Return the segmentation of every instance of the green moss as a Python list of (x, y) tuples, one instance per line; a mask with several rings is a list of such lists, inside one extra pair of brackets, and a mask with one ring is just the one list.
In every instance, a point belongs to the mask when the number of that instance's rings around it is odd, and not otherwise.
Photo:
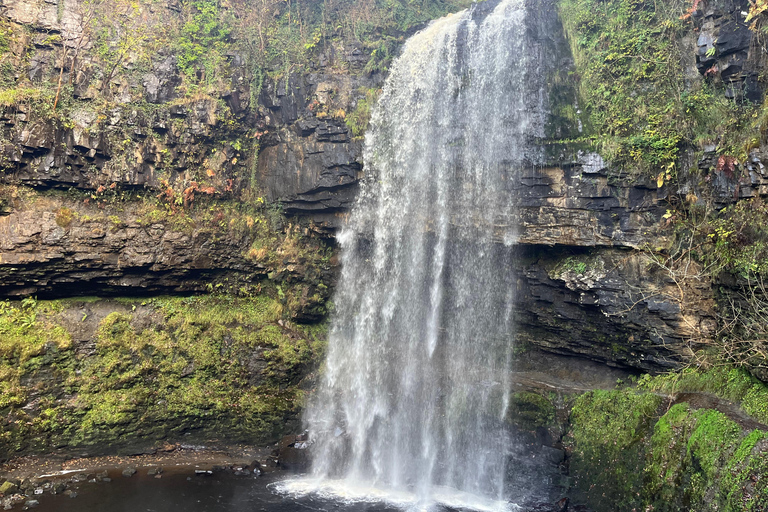
[(651, 425), (655, 422), (656, 412), (662, 402), (661, 398), (652, 394), (629, 391), (598, 391), (587, 393), (579, 397), (574, 404), (570, 420), (573, 427), (569, 434), (575, 447), (571, 461), (571, 471), (576, 477), (576, 493), (583, 499), (600, 496), (599, 503), (589, 503), (599, 510), (630, 510), (641, 503), (637, 491), (642, 488), (642, 471), (638, 471), (639, 462), (644, 460), (647, 440), (650, 436)]
[(680, 403), (671, 407), (667, 413), (662, 416), (654, 426), (650, 446), (650, 454), (647, 464), (644, 469), (644, 501), (649, 502), (658, 502), (661, 510), (680, 510), (682, 500), (679, 495), (684, 487), (684, 473), (688, 458), (688, 449), (686, 441), (689, 437), (693, 422), (691, 415), (691, 410), (687, 403)]
[(718, 411), (710, 410), (699, 410), (694, 413), (696, 424), (687, 442), (688, 454), (691, 466), (696, 470), (691, 472), (689, 484), (685, 490), (687, 502), (704, 504), (712, 500), (713, 489), (720, 484), (719, 480), (725, 463), (729, 460), (742, 434), (741, 428), (734, 422)]
[[(748, 118), (735, 103), (725, 98), (721, 90), (703, 80), (690, 82), (684, 79), (681, 49), (685, 48), (681, 38), (690, 31), (689, 21), (680, 19), (685, 7), (679, 0), (664, 0), (652, 3), (635, 0), (560, 0), (559, 5), (560, 14), (573, 53), (580, 82), (580, 104), (587, 114), (586, 127), (603, 156), (628, 170), (639, 169), (657, 177), (660, 184), (674, 177), (682, 149), (718, 141), (724, 153), (737, 151), (738, 142), (737, 127)], [(691, 84), (681, 90), (681, 83)]]
[(720, 411), (709, 409), (693, 409), (686, 403), (675, 404), (659, 417), (660, 398), (650, 394), (643, 395), (633, 390), (608, 392), (590, 392), (577, 399), (571, 419), (572, 432), (568, 441), (573, 452), (571, 471), (576, 478), (579, 495), (597, 511), (636, 509), (675, 512), (685, 510), (762, 511), (768, 501), (768, 463), (765, 456), (768, 449), (768, 433), (761, 430), (746, 431), (733, 420)]
[(768, 507), (768, 432), (755, 430), (745, 437), (733, 456), (726, 469), (723, 479), (723, 491), (724, 510), (747, 511), (763, 511)]
[[(303, 401), (303, 393), (298, 387), (324, 351), (321, 325), (302, 327), (281, 321), (281, 304), (266, 294), (253, 297), (210, 296), (120, 300), (115, 311), (104, 317), (97, 328), (93, 352), (85, 357), (75, 354), (65, 329), (57, 323), (56, 312), (63, 307), (58, 303), (34, 303), (38, 314), (32, 327), (21, 327), (13, 320), (24, 308), (5, 303), (3, 316), (15, 337), (0, 338), (7, 347), (0, 366), (0, 410), (4, 411), (0, 456), (19, 449), (45, 451), (57, 446), (102, 451), (128, 449), (191, 433), (194, 439), (225, 439), (231, 442), (267, 443), (283, 433), (296, 418)], [(31, 387), (20, 380), (24, 375), (41, 384), (33, 389), (42, 398), (31, 408), (27, 407)], [(52, 336), (60, 336), (60, 344), (51, 343)]]
[(11, 364), (24, 371), (25, 367), (33, 358), (43, 355), (49, 348), (68, 349), (71, 345), (71, 336), (61, 327), (52, 322), (51, 318), (58, 310), (57, 303), (41, 303), (31, 298), (14, 305), (8, 301), (0, 302), (0, 360), (7, 364)]
[(531, 392), (518, 392), (511, 395), (508, 417), (511, 423), (520, 428), (528, 430), (534, 430), (540, 427), (547, 427), (552, 426), (555, 418), (556, 409), (550, 400), (539, 394)]
[(697, 368), (688, 368), (678, 373), (672, 373), (653, 377), (649, 375), (644, 376), (638, 383), (641, 388), (654, 391), (675, 392), (707, 392), (739, 404), (745, 412), (760, 422), (768, 424), (768, 385), (755, 378), (744, 369), (726, 365), (720, 365), (705, 371)]

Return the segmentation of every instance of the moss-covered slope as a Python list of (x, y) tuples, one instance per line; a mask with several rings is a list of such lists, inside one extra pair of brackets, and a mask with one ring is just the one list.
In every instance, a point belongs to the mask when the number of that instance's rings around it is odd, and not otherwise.
[(28, 299), (20, 303), (0, 302), (0, 369), (2, 390), (0, 440), (0, 458), (22, 452), (103, 453), (140, 452), (166, 441), (205, 441), (266, 443), (274, 440), (296, 423), (308, 377), (322, 356), (324, 345), (324, 325), (304, 326), (283, 320), (284, 303), (266, 293), (250, 297), (198, 296), (145, 299), (37, 301)]

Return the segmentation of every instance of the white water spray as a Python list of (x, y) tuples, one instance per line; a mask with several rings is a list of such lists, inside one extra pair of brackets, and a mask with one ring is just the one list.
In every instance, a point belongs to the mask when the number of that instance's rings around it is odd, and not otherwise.
[(511, 312), (515, 286), (510, 271), (516, 210), (510, 195), (519, 168), (542, 160), (541, 149), (530, 140), (544, 136), (543, 81), (526, 38), (526, 9), (523, 0), (502, 0), (489, 12), (466, 11), (438, 20), (410, 39), (394, 64), (372, 118), (365, 151), (366, 180), (346, 228), (340, 234), (342, 267), (323, 380), (304, 418), (312, 435), (314, 464), (311, 478), (294, 484), (294, 490), (323, 490), (337, 496), (383, 496), (420, 508), (435, 502), (485, 510), (511, 507), (505, 484), (508, 461), (507, 411), (514, 331)]

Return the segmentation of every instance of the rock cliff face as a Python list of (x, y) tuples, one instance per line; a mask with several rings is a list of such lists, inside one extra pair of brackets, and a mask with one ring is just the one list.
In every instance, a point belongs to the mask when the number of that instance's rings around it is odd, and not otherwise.
[(726, 96), (739, 101), (745, 100), (759, 102), (763, 100), (763, 88), (759, 82), (759, 76), (765, 65), (765, 52), (761, 51), (758, 39), (749, 27), (750, 23), (745, 20), (750, 4), (737, 0), (701, 3), (691, 14), (698, 32), (696, 44), (696, 67), (700, 74), (710, 77), (717, 76), (726, 83)]
[[(182, 294), (216, 290), (243, 295), (268, 296), (280, 313), (266, 322), (292, 340), (293, 326), (277, 323), (277, 316), (300, 323), (323, 320), (333, 280), (332, 236), (353, 203), (363, 171), (361, 134), (352, 121), (367, 116), (368, 100), (383, 83), (385, 73), (363, 71), (372, 49), (351, 42), (328, 44), (307, 68), (257, 79), (244, 52), (227, 52), (212, 79), (199, 69), (193, 85), (170, 47), (134, 47), (119, 61), (87, 31), (85, 2), (73, 1), (3, 0), (0, 26), (10, 36), (1, 38), (0, 81), (0, 298)], [(554, 9), (541, 13), (529, 33), (552, 47), (549, 140), (542, 141), (553, 148), (545, 165), (525, 170), (512, 188), (520, 206), (519, 230), (497, 225), (499, 241), (515, 236), (520, 257), (516, 265), (518, 341), (529, 350), (578, 357), (625, 369), (654, 372), (675, 368), (689, 361), (694, 349), (710, 341), (717, 327), (713, 286), (707, 279), (696, 280), (697, 267), (661, 258), (674, 239), (665, 213), (683, 197), (708, 197), (719, 208), (744, 198), (768, 196), (768, 174), (762, 162), (767, 149), (753, 146), (746, 161), (720, 165), (720, 149), (713, 142), (697, 163), (702, 174), (687, 173), (694, 161), (682, 166), (679, 185), (617, 170), (594, 154), (560, 141), (583, 136), (575, 118), (559, 114), (577, 109), (575, 86), (568, 77), (574, 68)], [(695, 80), (715, 74), (727, 83), (727, 95), (747, 100), (760, 96), (756, 74), (765, 66), (741, 14), (742, 4), (712, 4), (693, 13), (699, 39), (690, 38), (686, 79)], [(182, 3), (142, 4), (138, 15), (150, 28), (178, 25)], [(251, 348), (254, 380), (264, 377), (260, 349)], [(298, 344), (280, 356), (307, 355)], [(130, 315), (131, 311), (114, 306), (114, 312)]]
[(126, 208), (106, 207), (102, 209), (66, 198), (54, 197), (35, 197), (31, 205), (19, 200), (20, 206), (0, 219), (0, 281), (0, 293), (6, 297), (45, 296), (59, 296), (77, 293), (119, 295), (203, 292), (220, 281), (217, 276), (251, 284), (266, 278), (267, 271), (265, 267), (244, 257), (249, 248), (249, 237), (243, 232), (236, 234), (211, 227), (209, 222), (189, 220), (188, 224), (179, 229), (160, 219), (152, 219), (151, 212), (140, 210), (140, 205), (130, 205)]
[(362, 172), (362, 137), (354, 137), (344, 121), (347, 111), (355, 107), (361, 95), (359, 91), (379, 87), (383, 81), (381, 75), (335, 74), (326, 72), (292, 77), (281, 82), (268, 84), (261, 96), (261, 101), (269, 112), (265, 118), (267, 133), (262, 139), (258, 165), (260, 180), (266, 188), (268, 199), (281, 201), (287, 214), (307, 216), (327, 230), (339, 227), (344, 213), (351, 207)]
[[(9, 186), (0, 203), (4, 216), (0, 218), (0, 291), (4, 296), (90, 294), (145, 294), (204, 291), (220, 283), (254, 286), (276, 270), (244, 256), (254, 245), (254, 235), (218, 227), (222, 220), (202, 215), (179, 230), (170, 216), (155, 222), (143, 202), (114, 203), (116, 195), (146, 190), (172, 205), (210, 198), (230, 200), (256, 185), (267, 202), (280, 201), (284, 212), (311, 222), (313, 230), (332, 235), (351, 206), (362, 174), (361, 136), (354, 136), (346, 121), (368, 92), (381, 86), (384, 74), (361, 71), (369, 56), (356, 46), (329, 46), (306, 73), (294, 73), (275, 81), (267, 79), (255, 97), (245, 58), (230, 54), (216, 94), (192, 96), (178, 89), (184, 80), (173, 55), (158, 52), (143, 71), (133, 71), (127, 61), (104, 90), (98, 55), (85, 49), (75, 63), (77, 42), (84, 32), (82, 4), (71, 3), (58, 15), (54, 5), (17, 1), (4, 3), (5, 22), (16, 35), (8, 59), (32, 81), (61, 79), (72, 84), (72, 97), (64, 115), (54, 115), (31, 100), (12, 103), (2, 109), (3, 179)], [(610, 364), (651, 371), (676, 367), (690, 356), (693, 341), (709, 337), (713, 330), (713, 294), (704, 282), (683, 293), (675, 271), (658, 263), (649, 251), (667, 247), (671, 239), (663, 217), (672, 191), (650, 179), (614, 171), (599, 156), (565, 147), (545, 166), (524, 171), (514, 191), (521, 205), (520, 231), (516, 234), (520, 246), (519, 339), (544, 350), (590, 358)], [(749, 84), (750, 44), (741, 20), (727, 21), (734, 12), (725, 7), (694, 14), (703, 28), (696, 49), (699, 69), (712, 66), (701, 42), (711, 32), (718, 43), (716, 57), (742, 70), (727, 76)], [(716, 195), (723, 202), (766, 193), (768, 185), (758, 151), (753, 154), (749, 181), (713, 171)], [(557, 19), (551, 14), (539, 16), (531, 28), (531, 36), (547, 40), (553, 55), (552, 74), (572, 66)], [(83, 190), (92, 195), (24, 200), (16, 186)], [(168, 23), (179, 9), (171, 4), (142, 13), (150, 24)], [(557, 112), (557, 101), (575, 101), (574, 84), (560, 84), (550, 92), (550, 107)], [(575, 124), (552, 116), (552, 137), (578, 136)], [(283, 267), (295, 269), (293, 281), (301, 281), (304, 267), (288, 260)], [(113, 101), (107, 111), (93, 105), (93, 99), (107, 95)], [(32, 47), (32, 55), (25, 69), (21, 55)], [(509, 227), (498, 226), (498, 237), (505, 240)], [(314, 284), (310, 283), (304, 299), (314, 295)], [(690, 179), (690, 190), (702, 187)]]

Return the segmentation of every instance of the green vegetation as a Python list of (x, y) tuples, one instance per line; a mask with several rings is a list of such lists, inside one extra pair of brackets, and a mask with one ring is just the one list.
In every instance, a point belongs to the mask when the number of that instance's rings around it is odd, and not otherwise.
[(571, 474), (576, 477), (575, 490), (584, 496), (600, 496), (604, 503), (611, 503), (611, 510), (631, 510), (637, 500), (635, 490), (641, 488), (641, 475), (638, 471), (638, 463), (644, 459), (646, 449), (645, 442), (663, 399), (655, 395), (620, 391), (597, 391), (584, 394), (577, 399), (571, 413), (571, 435), (575, 446), (570, 464)]
[[(576, 74), (579, 84), (579, 106), (583, 110), (587, 139), (620, 172), (652, 178), (658, 187), (678, 180), (677, 171), (685, 169), (687, 194), (669, 195), (670, 208), (662, 221), (675, 232), (671, 245), (656, 248), (658, 261), (681, 291), (694, 282), (728, 282), (733, 284), (718, 289), (718, 329), (706, 357), (707, 364), (743, 366), (762, 379), (768, 380), (768, 297), (764, 280), (768, 269), (768, 231), (764, 221), (768, 211), (762, 198), (738, 200), (747, 174), (745, 165), (750, 151), (760, 146), (768, 131), (768, 107), (725, 97), (725, 86), (715, 74), (693, 79), (686, 78), (684, 67), (690, 47), (683, 39), (693, 33), (690, 2), (671, 0), (650, 3), (637, 0), (559, 0), (560, 15), (576, 62)], [(762, 4), (752, 3), (749, 15), (757, 37), (763, 37), (766, 16)], [(582, 273), (585, 266), (568, 261), (555, 271)], [(556, 115), (570, 120), (571, 113), (562, 107)], [(712, 340), (711, 331), (692, 338)], [(724, 193), (723, 182), (728, 182), (733, 189)], [(707, 159), (701, 159), (707, 146)], [(696, 306), (681, 303), (681, 308)], [(733, 201), (725, 209), (720, 205)]]
[(764, 221), (768, 216), (768, 205), (761, 197), (742, 200), (718, 212), (712, 212), (708, 215), (693, 211), (687, 221), (680, 224), (680, 229), (686, 231), (683, 236), (693, 237), (694, 242), (694, 257), (708, 266), (713, 274), (725, 271), (736, 275), (744, 279), (751, 279), (761, 275), (768, 275), (768, 226)]
[(551, 279), (563, 279), (569, 275), (576, 276), (580, 276), (590, 272), (600, 272), (604, 270), (605, 263), (601, 258), (599, 254), (593, 254), (587, 253), (585, 254), (568, 256), (557, 261), (553, 268), (547, 273)]
[(656, 376), (644, 375), (638, 382), (639, 388), (651, 391), (670, 393), (681, 392), (706, 392), (736, 403), (749, 415), (761, 423), (768, 424), (768, 385), (754, 377), (747, 370), (740, 368), (735, 368), (729, 365), (714, 366), (706, 371), (696, 368), (688, 368), (679, 372)]
[(559, 5), (561, 17), (576, 61), (580, 82), (581, 107), (586, 113), (586, 125), (599, 151), (610, 161), (627, 171), (638, 169), (655, 177), (660, 184), (675, 177), (682, 149), (689, 148), (697, 149), (705, 143), (715, 143), (722, 154), (742, 154), (739, 128), (744, 125), (752, 107), (740, 107), (725, 97), (718, 85), (708, 80), (690, 82), (683, 79), (681, 66), (683, 45), (681, 38), (690, 31), (689, 21), (680, 19), (688, 5), (678, 0), (665, 0), (650, 3), (637, 0), (562, 0)]
[(351, 132), (354, 137), (362, 137), (368, 129), (371, 115), (371, 111), (381, 91), (377, 89), (362, 89), (360, 92), (364, 95), (358, 100), (354, 110), (346, 116), (346, 123)]
[(649, 393), (643, 394), (633, 390), (592, 391), (576, 399), (571, 418), (571, 431), (566, 441), (572, 450), (571, 474), (576, 477), (576, 491), (596, 512), (619, 510), (649, 510), (675, 512), (683, 510), (761, 511), (768, 503), (768, 433), (762, 430), (745, 430), (722, 412), (709, 409), (693, 409), (686, 403), (678, 403), (664, 410), (662, 398)]
[(512, 394), (509, 407), (508, 416), (510, 422), (517, 427), (527, 430), (533, 431), (540, 427), (547, 428), (552, 426), (555, 420), (556, 414), (555, 406), (545, 397), (536, 393), (523, 391)]
[[(0, 457), (21, 449), (45, 451), (61, 446), (86, 449), (93, 452), (128, 449), (190, 434), (196, 439), (222, 439), (231, 442), (265, 443), (277, 438), (295, 421), (303, 399), (302, 382), (324, 352), (324, 326), (309, 327), (283, 322), (283, 304), (266, 294), (251, 297), (210, 296), (158, 298), (144, 301), (127, 299), (105, 304), (112, 312), (102, 318), (94, 335), (95, 345), (85, 351), (71, 342), (72, 314), (64, 314), (83, 307), (83, 301), (39, 302), (29, 299), (18, 305), (4, 302), (0, 316), (0, 383), (2, 390), (3, 427), (0, 437)], [(86, 301), (94, 311), (104, 311), (103, 302)], [(74, 322), (86, 323), (88, 314)]]
[(223, 18), (223, 13), (217, 0), (192, 0), (184, 3), (186, 10), (186, 21), (183, 25), (177, 42), (178, 48), (177, 60), (180, 69), (189, 79), (194, 79), (197, 69), (202, 71), (200, 80), (204, 82), (211, 82), (215, 77), (216, 71), (222, 64), (232, 28), (225, 23), (232, 20)]

